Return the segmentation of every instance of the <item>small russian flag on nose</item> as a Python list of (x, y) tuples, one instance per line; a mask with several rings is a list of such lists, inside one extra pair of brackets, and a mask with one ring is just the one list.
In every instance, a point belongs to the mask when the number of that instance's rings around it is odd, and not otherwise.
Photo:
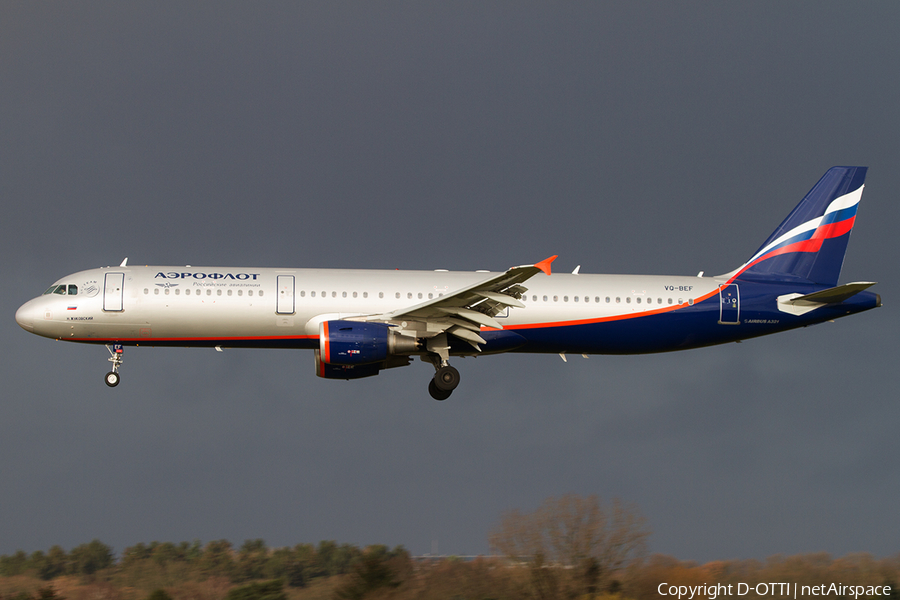
[(67, 307), (67, 310), (76, 310), (77, 308), (77, 306), (75, 305), (71, 305)]

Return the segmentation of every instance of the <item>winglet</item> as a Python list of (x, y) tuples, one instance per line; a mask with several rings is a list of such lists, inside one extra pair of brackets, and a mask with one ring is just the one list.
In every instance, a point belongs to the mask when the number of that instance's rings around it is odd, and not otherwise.
[(551, 273), (551, 264), (559, 255), (554, 255), (540, 262), (535, 264), (534, 266), (542, 271), (549, 276)]

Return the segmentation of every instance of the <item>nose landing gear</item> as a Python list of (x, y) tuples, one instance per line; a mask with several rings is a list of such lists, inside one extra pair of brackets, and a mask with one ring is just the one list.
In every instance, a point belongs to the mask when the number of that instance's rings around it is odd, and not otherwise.
[(112, 370), (105, 375), (105, 384), (110, 387), (114, 387), (118, 385), (120, 380), (118, 369), (123, 363), (123, 359), (122, 357), (124, 352), (122, 344), (113, 344), (112, 346), (108, 345), (106, 347), (110, 354), (109, 362), (112, 362)]

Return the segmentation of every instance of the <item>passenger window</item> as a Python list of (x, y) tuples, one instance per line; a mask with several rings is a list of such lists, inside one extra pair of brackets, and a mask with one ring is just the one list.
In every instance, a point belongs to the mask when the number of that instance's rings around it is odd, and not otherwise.
[(332, 298), (336, 298), (337, 296), (337, 295), (336, 291), (333, 291), (332, 294)]
[(207, 296), (211, 296), (212, 290), (210, 289), (208, 289), (206, 290)]
[(433, 299), (433, 293), (429, 293), (428, 295), (428, 299)]
[(149, 291), (147, 288), (144, 288), (144, 294), (147, 295), (148, 295)]
[(398, 300), (401, 296), (400, 292), (396, 292), (395, 295), (395, 296)]
[(354, 291), (352, 294), (353, 299), (358, 297), (358, 293)]
[(575, 302), (579, 302), (579, 298), (580, 297), (576, 296), (573, 298)]
[(342, 293), (342, 297), (345, 298), (347, 297), (347, 292), (345, 291), (343, 292)]
[(411, 292), (408, 292), (407, 297), (408, 299), (412, 299), (413, 295)]
[(217, 289), (217, 296), (221, 296), (222, 295), (222, 291), (221, 289)]
[[(237, 291), (239, 297), (243, 295), (243, 290), (240, 290), (239, 288), (238, 293)], [(324, 294), (323, 295), (324, 297)]]
[(315, 291), (311, 291), (310, 295), (314, 298), (315, 296), (316, 298), (316, 293)]
[(631, 303), (631, 297), (626, 297), (626, 303)]
[(155, 288), (154, 291), (154, 295), (158, 295), (159, 293), (159, 288)]
[[(227, 292), (228, 297), (229, 296), (232, 296), (232, 291), (230, 288)], [(315, 294), (315, 292), (312, 292), (313, 297)]]
[(175, 295), (180, 295), (180, 290), (181, 289), (177, 288), (175, 290)]
[(558, 296), (554, 295), (553, 297), (553, 301), (556, 302), (558, 302)]
[(418, 299), (422, 299), (423, 297), (423, 295), (420, 291), (417, 296), (418, 296)]
[(564, 296), (563, 299), (564, 302), (568, 302), (568, 296)]
[(610, 297), (606, 297), (605, 301), (607, 302), (605, 303), (610, 303), (611, 299)]
[(548, 296), (546, 295), (543, 296), (543, 301), (546, 302), (548, 301)]
[(264, 290), (259, 290), (259, 293), (258, 294), (260, 297), (264, 295)]
[[(253, 290), (248, 290), (248, 296), (253, 296)], [(207, 293), (209, 296), (210, 292), (209, 289)]]
[(642, 298), (638, 297), (636, 299), (636, 303), (640, 304), (642, 300), (640, 299)]
[(616, 297), (616, 303), (621, 303), (621, 299), (620, 297)]
[(301, 290), (300, 295), (301, 297), (305, 297), (306, 293), (305, 295), (305, 290)]

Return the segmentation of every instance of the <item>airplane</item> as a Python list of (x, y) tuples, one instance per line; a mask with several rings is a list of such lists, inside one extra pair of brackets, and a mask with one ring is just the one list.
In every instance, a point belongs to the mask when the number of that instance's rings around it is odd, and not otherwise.
[(881, 296), (866, 290), (875, 282), (837, 283), (864, 186), (867, 167), (834, 167), (828, 170), (797, 206), (746, 262), (731, 272), (717, 276), (594, 275), (579, 272), (550, 274), (554, 257), (501, 272), (476, 272), (167, 266), (129, 266), (127, 257), (119, 266), (86, 270), (58, 279), (44, 294), (21, 305), (15, 317), (24, 330), (55, 340), (107, 345), (112, 365), (104, 380), (110, 388), (119, 385), (124, 346), (172, 346), (221, 348), (297, 348), (314, 350), (316, 375), (328, 379), (357, 379), (377, 375), (383, 370), (409, 365), (416, 356), (436, 369), (427, 389), (435, 400), (446, 400), (461, 381), (459, 371), (449, 364), (450, 358), (513, 352), (567, 354), (642, 354), (682, 350), (734, 342), (833, 320), (881, 306)]

